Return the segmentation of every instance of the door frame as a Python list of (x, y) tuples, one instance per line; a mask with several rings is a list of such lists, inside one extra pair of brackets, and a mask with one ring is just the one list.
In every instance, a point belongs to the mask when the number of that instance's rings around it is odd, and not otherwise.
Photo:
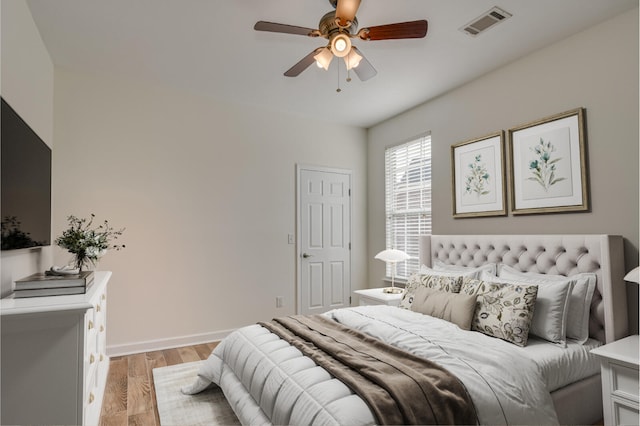
[[(295, 251), (296, 261), (295, 265), (296, 271), (296, 314), (299, 314), (302, 305), (301, 296), (302, 269), (301, 266), (301, 211), (300, 207), (301, 197), (301, 175), (302, 171), (312, 171), (345, 174), (349, 176), (349, 191), (352, 190), (353, 178), (353, 171), (349, 169), (345, 169), (332, 167), (317, 166), (313, 165), (296, 163), (296, 226), (295, 230), (296, 238), (296, 246)], [(349, 294), (351, 294), (352, 282), (352, 249), (351, 245), (352, 237), (352, 212), (353, 206), (352, 197), (353, 193), (350, 192), (349, 201), (349, 213), (348, 217), (349, 227), (348, 237), (350, 247), (348, 256), (349, 266)], [(352, 300), (350, 295), (349, 300)]]

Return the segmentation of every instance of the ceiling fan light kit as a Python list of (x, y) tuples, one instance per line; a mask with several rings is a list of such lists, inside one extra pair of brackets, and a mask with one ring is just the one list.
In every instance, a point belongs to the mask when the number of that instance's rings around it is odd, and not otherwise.
[(357, 31), (358, 21), (356, 16), (361, 0), (328, 0), (335, 9), (322, 17), (318, 25), (319, 29), (315, 29), (263, 21), (256, 22), (254, 30), (325, 38), (329, 40), (328, 46), (316, 48), (283, 74), (288, 77), (295, 77), (305, 70), (314, 62), (321, 68), (328, 70), (333, 56), (343, 58), (347, 70), (354, 69), (360, 80), (365, 81), (375, 76), (378, 72), (350, 40), (354, 37), (364, 41), (418, 38), (422, 38), (426, 36), (428, 24), (426, 20), (413, 21), (363, 28)]

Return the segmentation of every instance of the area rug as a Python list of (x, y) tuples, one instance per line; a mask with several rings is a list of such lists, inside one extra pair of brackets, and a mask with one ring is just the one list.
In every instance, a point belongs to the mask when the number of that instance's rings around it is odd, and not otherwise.
[(200, 364), (204, 361), (198, 361), (153, 369), (154, 385), (160, 422), (162, 426), (183, 425), (239, 425), (240, 423), (227, 402), (221, 389), (216, 386), (211, 387), (196, 395), (185, 395), (181, 392), (181, 388), (192, 383), (196, 377)]

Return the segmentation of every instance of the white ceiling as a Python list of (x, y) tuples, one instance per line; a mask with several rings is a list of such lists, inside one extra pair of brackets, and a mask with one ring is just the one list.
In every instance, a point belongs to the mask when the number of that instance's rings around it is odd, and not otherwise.
[[(351, 83), (345, 82), (344, 62), (334, 60), (328, 72), (312, 66), (296, 78), (283, 77), (283, 72), (316, 48), (324, 44), (324, 39), (253, 31), (253, 25), (259, 20), (316, 28), (321, 17), (332, 8), (327, 0), (28, 0), (33, 17), (55, 65), (72, 70), (120, 75), (166, 85), (228, 102), (312, 116), (331, 122), (368, 127), (439, 95), (522, 56), (638, 6), (637, 0), (363, 0), (357, 15), (359, 28), (420, 19), (428, 19), (429, 29), (425, 39), (354, 42), (378, 71), (377, 76), (363, 83), (354, 75)], [(458, 31), (460, 27), (493, 7), (497, 5), (514, 16), (475, 38)], [(343, 90), (337, 94), (338, 83)]]

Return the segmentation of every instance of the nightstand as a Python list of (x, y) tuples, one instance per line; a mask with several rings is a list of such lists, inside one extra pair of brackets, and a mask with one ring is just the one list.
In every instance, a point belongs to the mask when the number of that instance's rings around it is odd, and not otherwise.
[(399, 306), (403, 293), (393, 294), (383, 292), (383, 288), (375, 288), (373, 289), (357, 290), (353, 292), (359, 295), (359, 306), (376, 305), (380, 305)]
[(606, 426), (615, 425), (640, 425), (639, 410), (639, 347), (640, 341), (638, 335), (632, 335), (620, 340), (596, 348), (590, 351), (600, 357), (603, 395), (603, 408), (604, 422)]

